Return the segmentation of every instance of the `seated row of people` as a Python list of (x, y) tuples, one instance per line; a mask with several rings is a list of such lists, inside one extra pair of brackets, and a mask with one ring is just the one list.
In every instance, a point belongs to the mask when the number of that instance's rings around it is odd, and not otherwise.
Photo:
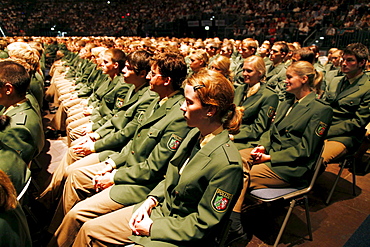
[[(84, 203), (99, 201), (119, 204), (114, 207), (122, 208), (142, 201), (162, 178), (172, 157), (188, 134), (189, 128), (185, 123), (185, 118), (190, 126), (201, 128), (201, 126), (189, 124), (190, 120), (183, 117), (179, 109), (182, 99), (181, 84), (186, 75), (186, 65), (183, 57), (177, 54), (168, 53), (157, 55), (151, 64), (152, 54), (146, 51), (137, 51), (126, 56), (117, 49), (101, 49), (102, 71), (96, 69), (97, 65), (81, 60), (74, 54), (67, 54), (63, 62), (56, 66), (52, 82), (56, 90), (57, 100), (66, 105), (88, 86), (90, 90), (89, 102), (92, 116), (84, 124), (68, 129), (69, 134), (76, 133), (71, 139), (71, 146), (65, 158), (54, 175), (51, 183), (40, 197), (47, 205), (58, 204), (55, 216), (49, 229), (52, 233), (56, 230), (54, 242), (66, 241), (72, 245), (74, 236), (65, 233), (70, 226), (76, 234), (81, 226), (74, 223), (84, 209)], [(261, 57), (251, 56), (243, 60), (244, 84), (237, 87), (234, 102), (235, 106), (241, 106), (244, 111), (240, 134), (233, 133), (232, 137), (243, 158), (245, 171), (251, 163), (274, 164), (264, 170), (272, 169), (273, 183), (278, 180), (284, 182), (284, 187), (293, 183), (290, 178), (275, 170), (279, 159), (296, 156), (303, 159), (307, 154), (298, 150), (301, 144), (284, 146), (275, 135), (282, 138), (285, 133), (288, 140), (308, 146), (307, 152), (313, 152), (319, 144), (310, 142), (303, 134), (308, 126), (300, 126), (295, 122), (289, 121), (299, 114), (289, 115), (311, 95), (321, 94), (314, 77), (320, 78), (309, 63), (296, 62), (290, 68), (285, 64), (287, 79), (283, 80), (287, 92), (296, 96), (279, 104), (278, 96), (264, 81), (266, 67)], [(343, 51), (341, 69), (344, 76), (337, 76), (327, 84), (322, 98), (329, 102), (334, 112), (332, 128), (329, 119), (320, 120), (317, 126), (309, 126), (320, 142), (329, 128), (328, 139), (325, 143), (324, 158), (326, 163), (355, 148), (363, 135), (363, 129), (369, 121), (368, 95), (369, 89), (369, 78), (362, 72), (368, 56), (368, 49), (361, 44), (352, 44)], [(84, 105), (81, 100), (69, 109), (61, 108), (68, 117), (80, 116), (84, 117), (89, 114), (81, 114)], [(309, 111), (302, 114), (310, 120), (318, 115), (313, 113), (315, 107), (308, 107)], [(197, 79), (206, 73), (210, 73), (215, 81), (214, 73), (199, 71), (187, 79)], [(302, 97), (297, 94), (297, 84), (306, 93), (311, 90), (315, 92)], [(294, 100), (299, 104), (292, 110), (281, 108)], [(262, 142), (265, 148), (257, 148), (250, 153), (243, 149), (254, 147)], [(208, 101), (208, 95), (199, 94), (200, 101)], [(280, 129), (282, 122), (290, 122), (292, 126)], [(15, 103), (11, 105), (4, 103), (4, 109), (11, 110)], [(243, 201), (242, 196), (234, 210), (238, 214), (238, 208)], [(221, 67), (216, 64), (212, 65), (214, 71), (221, 71)], [(238, 234), (243, 233), (237, 225), (233, 230)], [(84, 199), (94, 194), (96, 190), (102, 191), (88, 199)], [(290, 150), (294, 153), (281, 152), (285, 148)], [(127, 196), (125, 189), (136, 196)], [(278, 114), (286, 110), (290, 113), (283, 115)], [(201, 107), (212, 107), (210, 102)], [(207, 117), (212, 116), (212, 112), (206, 112)], [(285, 153), (287, 157), (273, 154)], [(244, 186), (243, 196), (249, 186)], [(277, 122), (272, 122), (276, 113)], [(238, 215), (234, 213), (233, 220), (237, 219)], [(294, 175), (294, 171), (288, 171), (289, 175)], [(203, 90), (193, 88), (197, 93)], [(105, 78), (105, 80), (97, 80), (93, 78)], [(6, 98), (5, 102), (11, 102), (10, 98)], [(58, 230), (59, 222), (64, 222)], [(304, 53), (297, 52), (302, 58)], [(186, 98), (186, 104), (192, 103)], [(333, 154), (333, 149), (340, 152)], [(81, 205), (81, 212), (76, 205)], [(287, 170), (281, 165), (281, 170)], [(339, 81), (340, 87), (334, 80)], [(105, 196), (106, 200), (99, 198)]]
[[(318, 87), (321, 76), (313, 69), (313, 66), (306, 62), (296, 62), (288, 69), (286, 82), (287, 86), (287, 91), (294, 95), (298, 105), (292, 111), (287, 101), (279, 106), (277, 110), (278, 114), (274, 123), (271, 128), (267, 127), (271, 124), (278, 101), (276, 95), (271, 97), (273, 103), (267, 103), (261, 118), (258, 118), (252, 123), (267, 129), (261, 132), (262, 137), (266, 136), (266, 142), (263, 142), (265, 148), (257, 148), (250, 152), (246, 155), (244, 160), (251, 160), (247, 157), (254, 157), (254, 164), (270, 162), (272, 168), (278, 167), (282, 169), (278, 172), (266, 166), (265, 170), (269, 170), (273, 179), (271, 185), (273, 186), (278, 181), (279, 186), (289, 186), (297, 181), (301, 182), (305, 180), (295, 178), (291, 180), (289, 176), (296, 175), (299, 177), (308, 175), (310, 170), (310, 161), (304, 169), (296, 164), (296, 169), (297, 173), (288, 170), (283, 166), (277, 165), (280, 163), (287, 165), (287, 162), (292, 162), (297, 159), (308, 159), (312, 161), (315, 153), (320, 146), (320, 142), (323, 141), (326, 132), (330, 125), (332, 108), (336, 105), (329, 106), (322, 102), (315, 100)], [(67, 168), (63, 175), (67, 182), (64, 190), (65, 194), (61, 199), (63, 203), (60, 203), (57, 211), (63, 211), (62, 214), (68, 213), (76, 202), (81, 200), (80, 195), (86, 193), (83, 197), (89, 196), (95, 190), (105, 189), (101, 193), (107, 193), (110, 197), (114, 194), (109, 191), (115, 189), (116, 183), (121, 184), (132, 183), (132, 177), (127, 175), (130, 180), (119, 180), (117, 174), (121, 173), (120, 169), (129, 169), (130, 156), (136, 156), (139, 154), (127, 146), (133, 145), (136, 139), (140, 139), (141, 134), (137, 131), (130, 143), (124, 147), (120, 157), (124, 160), (121, 167), (115, 170), (117, 163), (112, 164), (111, 159), (105, 160), (94, 158), (95, 160), (90, 161), (93, 166), (89, 167), (84, 164), (82, 168), (76, 167), (69, 172), (69, 168), (83, 162), (78, 161)], [(262, 70), (252, 66), (252, 61), (246, 60), (244, 64), (244, 74), (246, 82), (250, 82), (249, 86), (245, 89), (246, 95), (239, 101), (245, 101), (252, 97), (260, 90), (265, 87), (260, 81), (263, 76)], [(63, 236), (73, 242), (73, 236), (67, 236), (65, 227), (77, 220), (72, 217), (78, 218), (79, 213), (75, 212), (66, 215), (65, 222), (65, 226), (57, 230), (55, 241), (57, 242)], [(168, 76), (165, 70), (153, 67), (150, 73), (151, 85), (154, 89), (155, 82), (160, 78)], [(364, 59), (360, 56), (357, 58), (355, 54), (366, 52), (360, 44), (354, 44), (347, 48), (347, 53), (352, 53), (358, 63), (362, 64)], [(293, 121), (295, 117), (302, 120), (302, 115), (298, 114), (289, 115), (299, 110), (304, 111), (303, 115), (307, 121), (302, 121), (301, 125)], [(167, 143), (176, 143), (176, 147), (183, 138), (175, 138)], [(256, 137), (252, 145), (258, 145), (259, 141), (262, 143), (263, 138)], [(283, 143), (279, 141), (279, 137), (283, 138), (284, 133), (288, 141)], [(146, 155), (160, 157), (150, 150)], [(358, 75), (362, 76), (362, 67), (360, 66), (357, 71)], [(191, 78), (195, 78), (203, 73), (199, 72), (194, 74)], [(61, 210), (62, 204), (69, 204), (66, 209)], [(365, 121), (368, 121), (368, 112), (363, 116)], [(84, 148), (80, 147), (71, 151), (85, 150)], [(284, 121), (287, 125), (283, 128), (279, 129)], [(87, 160), (93, 156), (89, 155), (81, 160)], [(143, 114), (151, 114), (150, 108)], [(250, 134), (255, 134), (256, 130), (250, 130)], [(238, 135), (234, 135), (234, 140), (238, 140)], [(94, 168), (94, 163), (97, 163), (98, 168)], [(314, 124), (308, 124), (309, 121), (314, 121)], [(73, 199), (69, 202), (70, 198), (77, 197), (77, 199)], [(273, 91), (267, 88), (271, 93), (273, 96)], [(267, 124), (260, 124), (267, 120)], [(81, 183), (77, 182), (81, 176)], [(334, 110), (334, 119), (337, 117)], [(275, 151), (278, 154), (285, 154), (283, 155), (275, 155)], [(150, 162), (147, 159), (144, 163)], [(84, 205), (82, 202), (77, 205)], [(342, 66), (346, 66), (346, 61)], [(311, 107), (313, 103), (316, 107)], [(358, 127), (363, 129), (363, 125)], [(250, 107), (244, 109), (247, 111)], [(238, 232), (241, 229), (236, 228)], [(294, 98), (290, 102), (294, 102)], [(90, 202), (90, 198), (86, 202)]]

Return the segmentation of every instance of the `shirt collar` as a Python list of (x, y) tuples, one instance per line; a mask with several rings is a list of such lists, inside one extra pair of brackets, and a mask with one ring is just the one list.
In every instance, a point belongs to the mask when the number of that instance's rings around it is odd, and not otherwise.
[(29, 100), (26, 98), (10, 106), (5, 110), (4, 114), (8, 113), (9, 111), (16, 107), (17, 107), (27, 101)]
[(201, 148), (205, 146), (208, 142), (210, 142), (213, 138), (224, 130), (223, 125), (221, 125), (221, 126), (211, 133), (203, 137), (201, 137), (200, 142), (200, 146)]
[(158, 103), (161, 107), (168, 99), (177, 94), (180, 90), (177, 90), (175, 91), (169, 95), (161, 99)]

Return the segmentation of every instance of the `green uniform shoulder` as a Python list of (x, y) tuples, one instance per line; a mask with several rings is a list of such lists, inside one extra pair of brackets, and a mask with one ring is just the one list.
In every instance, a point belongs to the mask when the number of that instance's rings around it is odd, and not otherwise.
[(241, 158), (240, 154), (237, 149), (234, 145), (234, 144), (231, 140), (222, 145), (222, 147), (230, 164), (237, 164), (241, 162)]

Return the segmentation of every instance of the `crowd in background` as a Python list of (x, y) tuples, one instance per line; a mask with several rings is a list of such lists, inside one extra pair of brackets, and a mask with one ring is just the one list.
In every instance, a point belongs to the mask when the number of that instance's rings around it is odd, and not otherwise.
[[(244, 37), (256, 37), (262, 33), (280, 40), (287, 40), (297, 36), (305, 37), (308, 33), (316, 29), (325, 28), (327, 35), (341, 34), (358, 30), (367, 30), (370, 25), (370, 16), (368, 2), (362, 0), (358, 1), (294, 1), (290, 0), (284, 1), (216, 1), (210, 0), (174, 1), (164, 1), (150, 2), (139, 0), (134, 3), (127, 1), (58, 1), (53, 0), (43, 1), (36, 0), (32, 1), (8, 1), (1, 2), (0, 25), (8, 35), (38, 35), (39, 30), (56, 30), (85, 35), (107, 35), (111, 36), (130, 35), (146, 36), (155, 34), (153, 30), (165, 23), (172, 23), (179, 20), (207, 20), (211, 17), (215, 20), (226, 20), (226, 25), (234, 27), (232, 35), (237, 38)], [(180, 35), (190, 36), (190, 32), (186, 33), (180, 31)]]

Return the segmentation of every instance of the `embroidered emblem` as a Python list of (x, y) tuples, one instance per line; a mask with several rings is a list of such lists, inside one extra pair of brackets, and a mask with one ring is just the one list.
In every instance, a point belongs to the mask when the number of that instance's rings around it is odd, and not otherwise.
[(275, 114), (275, 108), (271, 106), (270, 106), (268, 110), (267, 115), (269, 118), (273, 118)]
[(120, 98), (117, 98), (116, 103), (116, 107), (121, 108), (124, 104), (124, 99)]
[(146, 112), (142, 111), (139, 113), (138, 120), (138, 122), (141, 122), (142, 121), (144, 117), (144, 113)]
[(315, 133), (320, 137), (322, 137), (325, 132), (327, 128), (327, 124), (326, 124), (322, 122), (320, 122), (317, 127)]
[(167, 146), (170, 150), (175, 151), (177, 150), (180, 145), (182, 141), (182, 138), (174, 134), (172, 134), (167, 144)]
[(233, 195), (218, 188), (216, 190), (211, 203), (214, 210), (218, 212), (224, 212), (227, 208), (227, 207), (231, 200), (233, 196)]

